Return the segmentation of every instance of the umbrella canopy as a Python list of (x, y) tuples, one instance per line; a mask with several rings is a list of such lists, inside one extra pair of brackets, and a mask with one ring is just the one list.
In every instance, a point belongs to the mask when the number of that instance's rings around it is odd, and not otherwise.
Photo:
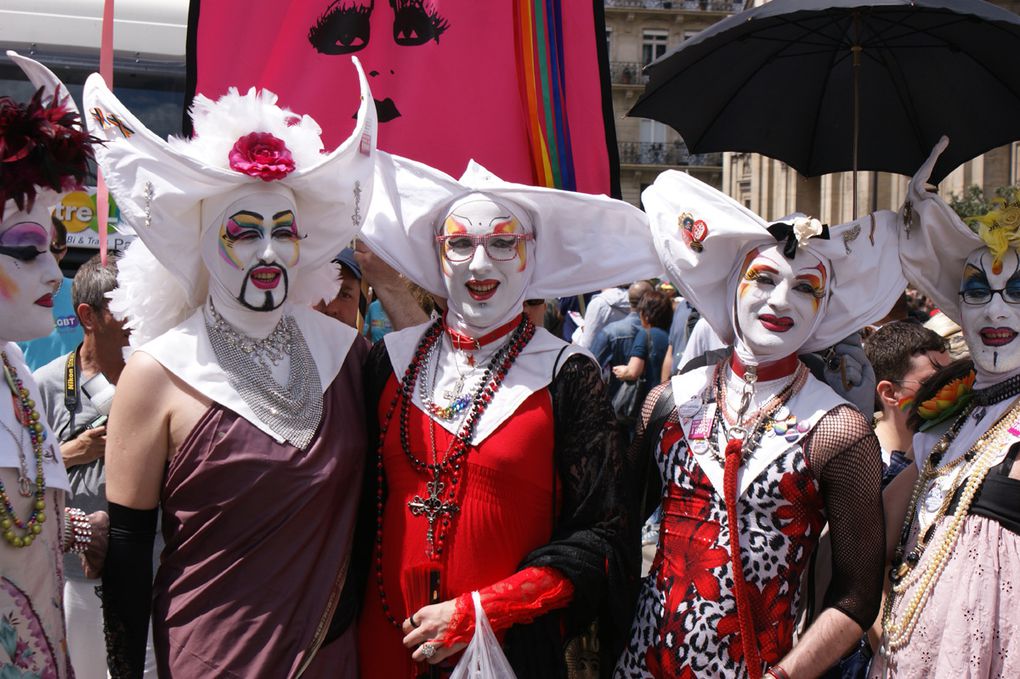
[(911, 174), (921, 165), (943, 133), (953, 141), (931, 172), (936, 183), (961, 163), (998, 146), (1020, 139), (1020, 17), (981, 0), (881, 0), (870, 2), (843, 0), (774, 0), (765, 5), (731, 16), (700, 33), (646, 68), (650, 83), (629, 114), (661, 121), (677, 129), (693, 152), (735, 151), (754, 152), (782, 160), (806, 176), (861, 169)]

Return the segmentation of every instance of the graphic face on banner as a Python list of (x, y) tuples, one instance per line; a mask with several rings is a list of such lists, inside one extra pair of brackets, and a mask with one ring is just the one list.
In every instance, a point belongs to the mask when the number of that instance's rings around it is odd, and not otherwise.
[(287, 197), (276, 193), (262, 193), (247, 196), (232, 203), (225, 211), (216, 242), (217, 254), (215, 258), (206, 257), (212, 276), (226, 292), (246, 308), (256, 311), (268, 311), (278, 308), (287, 298), (289, 281), (288, 272), (300, 260), (300, 242), (295, 207)]
[[(565, 99), (560, 112), (569, 123), (570, 148), (549, 147), (549, 153), (570, 156), (578, 190), (602, 194), (610, 191), (594, 14), (589, 3), (564, 3), (559, 27), (564, 54), (534, 44), (518, 27), (527, 24), (534, 30), (530, 4), (504, 0), (278, 0), (253, 3), (249, 0), (208, 0), (202, 3), (196, 35), (197, 92), (216, 99), (230, 87), (263, 87), (280, 95), (280, 104), (309, 115), (321, 125), (326, 148), (335, 148), (353, 129), (359, 86), (349, 58), (356, 55), (366, 71), (380, 119), (379, 147), (459, 176), (472, 157), (505, 180), (534, 184), (536, 171), (531, 149), (537, 126), (546, 123), (545, 113), (525, 104), (527, 93), (540, 100), (533, 90), (549, 68), (519, 55), (528, 45), (562, 67)], [(230, 36), (244, 37), (243, 59), (238, 58), (239, 43)]]
[[(380, 58), (380, 66), (385, 67), (385, 48), (364, 52), (374, 41), (392, 41), (393, 46), (416, 47), (433, 42), (438, 43), (440, 37), (451, 25), (439, 12), (437, 0), (389, 0), (388, 10), (381, 1), (377, 10), (374, 0), (333, 0), (310, 28), (308, 34), (308, 41), (317, 52), (328, 55), (342, 55), (359, 53), (363, 59)], [(400, 117), (401, 113), (393, 98), (386, 96), (381, 99), (377, 94), (375, 98), (380, 123), (386, 123)], [(368, 72), (374, 78), (380, 76), (380, 71), (369, 68)], [(396, 75), (395, 66), (389, 69), (391, 75)], [(374, 23), (376, 32), (371, 31)]]
[(51, 233), (49, 208), (39, 199), (30, 213), (9, 210), (0, 224), (0, 341), (24, 341), (47, 335), (53, 328), (53, 299), (62, 279), (56, 260), (50, 251)]
[(504, 206), (483, 197), (476, 197), (457, 204), (445, 219), (440, 234), (439, 250), (450, 311), (472, 327), (482, 329), (494, 325), (515, 309), (520, 309), (530, 275), (528, 268), (528, 243), (531, 236), (512, 212)]
[(1016, 249), (1008, 249), (1001, 258), (1001, 267), (994, 266), (992, 253), (985, 247), (971, 254), (966, 261), (961, 288), (961, 322), (964, 336), (975, 364), (987, 373), (1008, 373), (1020, 367), (1020, 351), (1017, 347), (1017, 337), (1020, 332), (1020, 255)]
[(799, 252), (793, 261), (784, 257), (779, 246), (771, 246), (759, 251), (752, 251), (747, 258), (749, 260), (737, 288), (736, 315), (741, 338), (754, 355), (763, 359), (778, 359), (794, 352), (808, 340), (816, 324), (821, 302), (827, 293), (828, 273), (823, 263), (814, 255), (806, 251)]

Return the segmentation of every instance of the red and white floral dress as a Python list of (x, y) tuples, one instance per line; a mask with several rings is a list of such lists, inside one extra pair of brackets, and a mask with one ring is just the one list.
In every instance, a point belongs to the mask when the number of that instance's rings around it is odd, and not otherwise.
[[(880, 590), (883, 546), (882, 513), (879, 490), (881, 463), (878, 443), (864, 418), (822, 382), (808, 375), (807, 384), (777, 413), (787, 426), (769, 429), (741, 466), (737, 479), (740, 559), (751, 609), (756, 648), (762, 671), (781, 660), (792, 648), (802, 578), (827, 519), (831, 525), (833, 544), (833, 584), (827, 592), (825, 606), (835, 605), (863, 625), (870, 624), (877, 612)], [(741, 631), (730, 550), (733, 531), (728, 521), (723, 488), (724, 464), (709, 450), (695, 453), (687, 443), (706, 387), (713, 375), (711, 366), (672, 378), (675, 407), (653, 450), (663, 481), (661, 533), (651, 571), (644, 580), (628, 646), (616, 667), (616, 677), (748, 677), (747, 641)]]

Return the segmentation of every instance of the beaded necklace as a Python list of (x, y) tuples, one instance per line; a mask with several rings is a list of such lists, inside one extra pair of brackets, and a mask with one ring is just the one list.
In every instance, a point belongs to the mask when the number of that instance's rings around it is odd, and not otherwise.
[[(439, 406), (432, 397), (434, 386), (438, 379), (439, 359), (441, 341), (436, 341), (433, 346), (428, 359), (433, 362), (433, 372), (431, 385), (424, 379), (419, 380), (419, 396), (426, 410), (431, 414), (441, 419), (449, 421), (465, 411), (472, 403), (475, 395), (470, 393), (462, 393), (468, 378), (473, 376), (476, 369), (472, 364), (471, 369), (466, 375), (460, 372), (460, 367), (455, 356), (454, 361), (459, 377), (454, 386), (443, 395), (449, 400), (447, 406)], [(496, 352), (490, 361), (496, 359), (499, 352)]]
[[(950, 429), (940, 439), (927, 459), (914, 488), (889, 574), (891, 587), (883, 612), (883, 637), (881, 652), (887, 659), (908, 641), (915, 627), (933, 586), (949, 561), (963, 522), (969, 512), (970, 506), (1000, 450), (1014, 436), (1010, 431), (1020, 410), (1020, 401), (1003, 414), (996, 423), (983, 434), (964, 456), (938, 467), (940, 460), (970, 415), (974, 405), (968, 405)], [(906, 545), (912, 532), (920, 498), (929, 481), (957, 469), (956, 481), (946, 494), (934, 517), (909, 554), (904, 557)], [(939, 524), (946, 514), (956, 492), (962, 486), (963, 490), (954, 513), (939, 545), (924, 569), (915, 570)], [(899, 620), (894, 618), (895, 601), (917, 583), (916, 589)], [(997, 390), (993, 393), (999, 401), (1009, 397), (1009, 390)], [(988, 404), (990, 399), (986, 398), (978, 407)]]
[[(46, 432), (29, 392), (8, 359), (6, 352), (0, 352), (2, 357), (4, 376), (13, 396), (16, 418), (28, 430), (36, 463), (36, 479), (32, 510), (27, 520), (23, 520), (16, 516), (14, 508), (8, 496), (4, 484), (0, 480), (0, 529), (5, 540), (15, 548), (28, 547), (41, 532), (42, 528), (41, 524), (45, 522), (45, 483), (43, 465), (43, 444), (46, 438)], [(23, 484), (19, 478), (19, 486), (28, 483), (27, 477)], [(29, 496), (33, 493), (22, 491), (22, 495)], [(19, 441), (19, 455), (21, 454)]]
[[(764, 434), (774, 423), (774, 415), (794, 396), (798, 393), (807, 381), (808, 368), (803, 363), (799, 363), (793, 375), (793, 379), (781, 391), (774, 395), (759, 409), (750, 415), (746, 416), (746, 409), (749, 403), (749, 396), (745, 405), (742, 398), (741, 409), (735, 417), (730, 417), (726, 407), (726, 392), (723, 363), (718, 363), (714, 378), (714, 398), (722, 412), (722, 417), (718, 419), (724, 437), (728, 441), (732, 438), (740, 437), (743, 442), (741, 446), (741, 460), (754, 451)], [(708, 437), (709, 449), (713, 455), (720, 463), (725, 464), (725, 456), (718, 446), (718, 441), (713, 428)]]
[(384, 469), (383, 450), (386, 434), (399, 405), (399, 428), (401, 448), (409, 462), (417, 471), (430, 475), (432, 479), (426, 483), (427, 497), (416, 496), (407, 504), (412, 516), (425, 518), (428, 522), (426, 545), (426, 556), (435, 562), (440, 559), (453, 516), (460, 510), (457, 502), (461, 460), (470, 451), (470, 442), (477, 424), (516, 359), (535, 333), (535, 327), (523, 313), (507, 343), (497, 351), (488, 364), (459, 430), (440, 460), (433, 440), (432, 461), (419, 459), (411, 450), (409, 435), (411, 404), (415, 385), (423, 376), (429, 354), (442, 337), (445, 327), (443, 319), (437, 319), (423, 335), (380, 424), (376, 456), (377, 510), (375, 556), (376, 584), (384, 614), (393, 626), (400, 630), (401, 622), (391, 613), (384, 587), (382, 570), (383, 556)]

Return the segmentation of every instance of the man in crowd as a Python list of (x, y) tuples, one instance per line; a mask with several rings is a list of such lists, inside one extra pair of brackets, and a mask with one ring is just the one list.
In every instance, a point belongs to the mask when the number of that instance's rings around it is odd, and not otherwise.
[[(69, 353), (59, 356), (37, 370), (34, 375), (40, 388), (43, 410), (50, 426), (61, 443), (61, 454), (70, 479), (72, 496), (67, 504), (89, 513), (106, 509), (104, 453), (106, 442), (105, 414), (110, 401), (92, 384), (116, 384), (124, 365), (123, 349), (128, 343), (128, 331), (109, 312), (106, 294), (116, 287), (117, 259), (113, 254), (104, 266), (98, 253), (81, 266), (69, 287), (77, 322), (83, 332), (82, 342)], [(64, 588), (65, 614), (69, 651), (76, 676), (81, 679), (106, 678), (107, 671), (100, 599), (95, 591), (98, 581), (87, 578), (76, 553), (64, 556), (65, 583)]]
[(338, 278), (340, 282), (340, 287), (335, 297), (327, 303), (323, 299), (315, 308), (319, 311), (351, 327), (357, 327), (359, 312), (364, 319), (367, 308), (366, 301), (361, 292), (362, 270), (355, 260), (354, 250), (348, 247), (341, 251), (333, 260), (338, 270)]
[(945, 341), (936, 333), (912, 321), (896, 321), (882, 326), (865, 341), (864, 350), (874, 369), (876, 380), (875, 409), (878, 414), (875, 432), (881, 444), (883, 460), (886, 467), (883, 480), (883, 487), (913, 460), (912, 441), (914, 433), (907, 425), (908, 407), (922, 382), (950, 360)]
[(692, 308), (682, 296), (676, 296), (673, 301), (674, 305), (673, 317), (669, 331), (669, 346), (662, 367), (660, 381), (666, 381), (673, 373), (675, 368), (679, 367), (679, 361), (688, 340), (690, 330), (699, 316), (696, 311)]
[[(628, 314), (628, 295), (624, 288), (617, 287), (603, 289), (599, 294), (595, 295), (587, 305), (584, 315), (584, 325), (577, 343), (591, 351), (598, 335), (609, 323), (625, 318)], [(629, 311), (634, 311), (632, 306)]]
[[(638, 312), (638, 305), (642, 297), (654, 288), (646, 281), (637, 281), (629, 286), (626, 293), (630, 313), (625, 317), (609, 323), (598, 333), (590, 347), (605, 372), (614, 365), (622, 365), (628, 362), (633, 338), (641, 327), (641, 322)], [(611, 376), (607, 392), (611, 399), (622, 382)]]

